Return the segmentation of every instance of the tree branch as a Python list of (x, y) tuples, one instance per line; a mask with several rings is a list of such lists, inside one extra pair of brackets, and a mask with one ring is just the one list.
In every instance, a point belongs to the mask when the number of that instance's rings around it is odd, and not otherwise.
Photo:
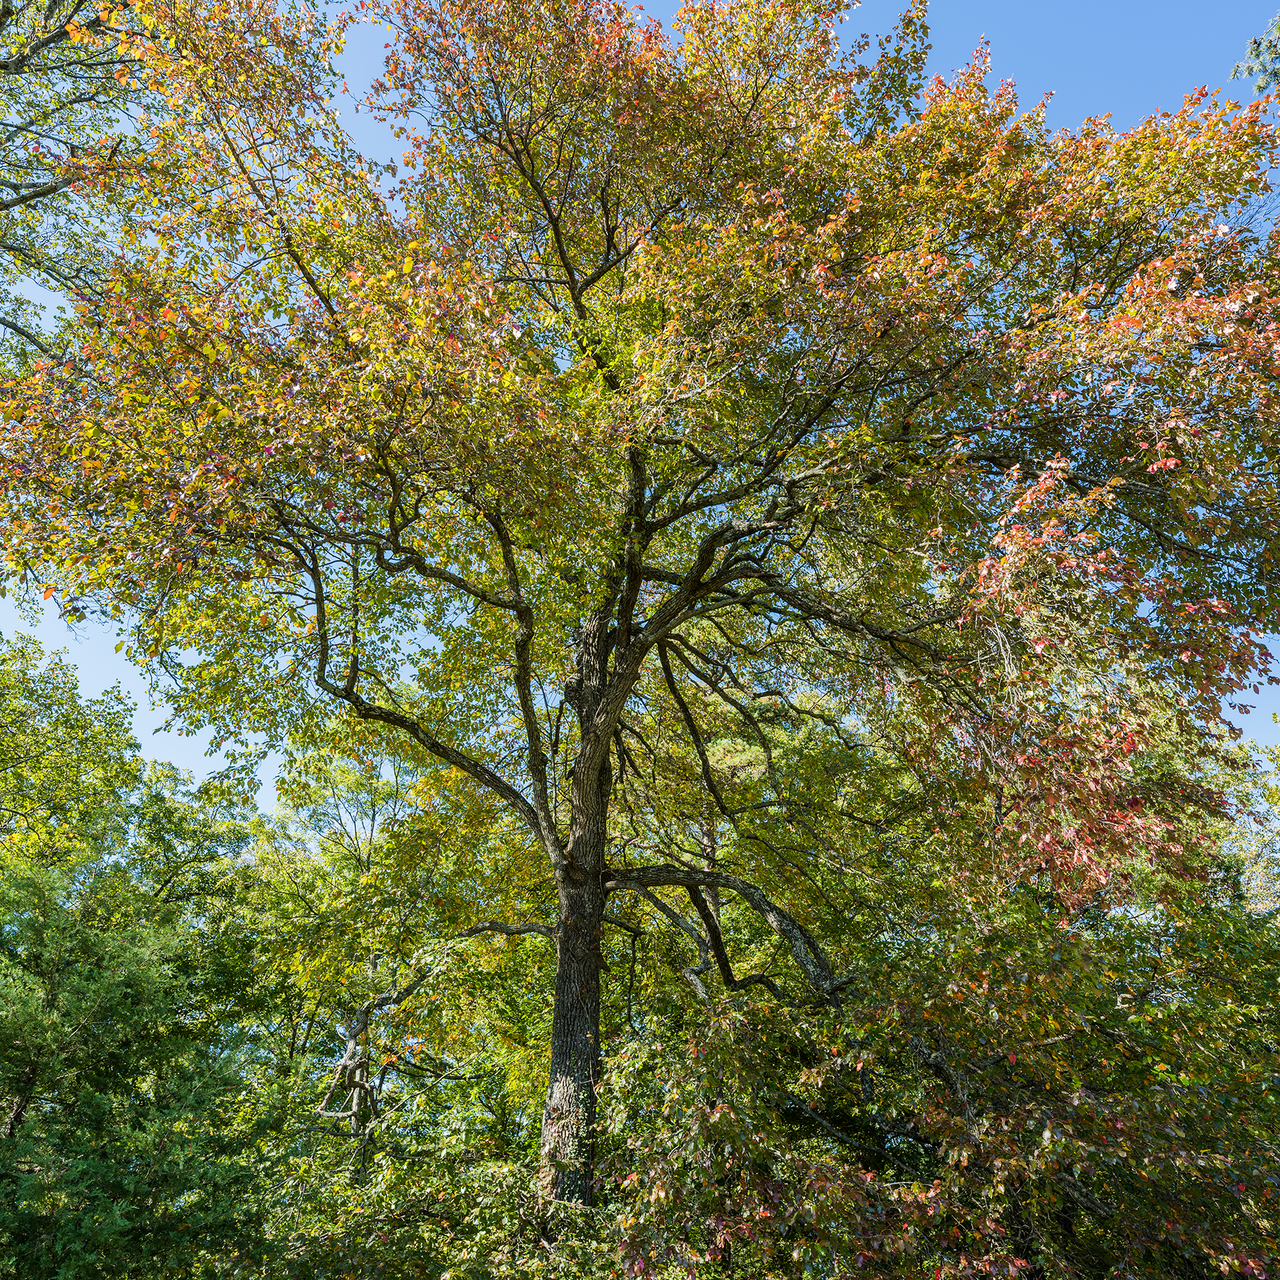
[(794, 958), (812, 987), (828, 1000), (836, 999), (840, 990), (855, 979), (851, 977), (837, 979), (823, 950), (807, 929), (786, 911), (777, 905), (758, 887), (730, 874), (668, 864), (620, 871), (605, 870), (605, 892), (628, 890), (643, 892), (649, 888), (667, 886), (700, 888), (710, 886), (732, 890), (763, 918), (788, 945)]
[(494, 933), (507, 936), (537, 935), (555, 942), (555, 932), (551, 927), (537, 922), (528, 922), (513, 924), (491, 921), (485, 921), (472, 926), (456, 935), (456, 940), (466, 939), (488, 933)]
[(715, 959), (723, 981), (730, 990), (737, 991), (755, 985), (764, 986), (781, 1003), (786, 1003), (784, 995), (774, 980), (766, 975), (757, 973), (740, 978), (735, 977), (724, 945), (718, 921), (700, 890), (690, 884), (686, 890), (698, 913), (706, 930), (711, 952)]

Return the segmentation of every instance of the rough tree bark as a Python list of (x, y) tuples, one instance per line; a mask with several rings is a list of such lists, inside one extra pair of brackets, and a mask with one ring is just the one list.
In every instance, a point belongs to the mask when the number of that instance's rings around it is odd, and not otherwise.
[(574, 872), (559, 885), (560, 914), (548, 1084), (541, 1137), (541, 1156), (547, 1190), (554, 1199), (587, 1205), (591, 1203), (595, 1150), (596, 1097), (600, 1068), (600, 932), (604, 906), (604, 893), (599, 875)]
[(574, 762), (569, 837), (556, 871), (559, 919), (556, 937), (557, 955), (549, 1071), (540, 1148), (544, 1182), (554, 1199), (588, 1205), (592, 1202), (595, 1159), (596, 1097), (600, 1071), (601, 934), (606, 896), (604, 883), (608, 804), (611, 785), (607, 725), (601, 752), (600, 714), (609, 682), (609, 652), (616, 635), (609, 625), (612, 608), (602, 608), (591, 616), (580, 635), (576, 672), (565, 694), (578, 716), (582, 741)]

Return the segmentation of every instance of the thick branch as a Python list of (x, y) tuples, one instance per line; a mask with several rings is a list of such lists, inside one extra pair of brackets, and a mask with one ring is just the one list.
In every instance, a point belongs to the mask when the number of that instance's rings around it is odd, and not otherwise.
[(485, 921), (472, 926), (455, 936), (460, 940), (488, 933), (495, 933), (507, 936), (517, 936), (535, 934), (554, 942), (556, 934), (549, 926), (535, 922), (526, 922), (513, 924), (491, 921)]
[[(317, 650), (315, 676), (317, 686), (332, 697), (347, 704), (360, 719), (378, 722), (401, 730), (439, 759), (465, 773), (500, 797), (520, 816), (541, 843), (543, 837), (541, 821), (537, 810), (519, 790), (481, 762), (437, 738), (413, 717), (366, 699), (355, 689), (332, 680), (329, 675), (330, 655), (329, 627), (323, 577), (318, 565), (299, 556), (315, 590)], [(554, 863), (560, 856), (558, 845), (547, 850)]]
[(518, 628), (515, 640), (515, 684), (527, 740), (527, 762), (533, 789), (533, 803), (539, 819), (542, 843), (549, 849), (559, 847), (559, 838), (550, 806), (545, 754), (539, 720), (532, 693), (532, 646), (535, 630), (533, 609), (524, 600), (511, 537), (501, 516), (495, 512), (485, 511), (486, 518), (499, 541), (508, 590), (514, 605)]
[(56, 358), (55, 352), (44, 343), (39, 337), (19, 324), (4, 317), (0, 317), (0, 326), (4, 327), (34, 346), (51, 358)]
[(697, 889), (710, 886), (732, 890), (765, 920), (788, 945), (794, 958), (812, 987), (827, 999), (833, 999), (852, 979), (837, 979), (823, 950), (807, 929), (756, 886), (729, 874), (667, 864), (658, 866), (605, 872), (605, 892), (626, 890), (639, 891), (662, 886), (674, 886)]
[(773, 979), (764, 974), (752, 974), (739, 978), (734, 975), (723, 941), (718, 921), (700, 890), (693, 886), (686, 886), (686, 890), (706, 929), (710, 949), (726, 987), (735, 991), (755, 985), (764, 986), (780, 1002), (785, 1002), (783, 994)]

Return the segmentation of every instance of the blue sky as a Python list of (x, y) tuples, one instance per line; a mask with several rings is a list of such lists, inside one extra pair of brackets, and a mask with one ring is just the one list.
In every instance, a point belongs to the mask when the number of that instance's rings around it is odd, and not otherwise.
[[(1129, 127), (1153, 112), (1178, 109), (1186, 92), (1201, 86), (1228, 88), (1232, 97), (1252, 99), (1251, 87), (1227, 78), (1252, 37), (1261, 33), (1280, 7), (1280, 0), (1249, 3), (1239, 0), (1192, 4), (1176, 0), (1061, 0), (1012, 2), (1008, 0), (968, 0), (964, 3), (941, 0), (931, 6), (932, 70), (943, 75), (966, 63), (983, 35), (991, 44), (993, 77), (1016, 81), (1024, 106), (1033, 105), (1044, 93), (1053, 93), (1047, 117), (1053, 127), (1073, 126), (1092, 114), (1110, 113), (1117, 128)], [(855, 27), (875, 31), (890, 25), (902, 4), (870, 0), (851, 19)]]
[[(1015, 80), (1026, 107), (1052, 92), (1047, 118), (1053, 127), (1068, 127), (1091, 115), (1110, 113), (1116, 127), (1128, 127), (1152, 112), (1178, 109), (1185, 94), (1200, 87), (1223, 88), (1235, 99), (1252, 98), (1250, 86), (1227, 80), (1232, 66), (1243, 54), (1249, 39), (1266, 28), (1280, 0), (1252, 3), (1224, 0), (1214, 4), (1143, 0), (1074, 0), (1070, 3), (1016, 3), (1006, 0), (936, 0), (930, 14), (933, 48), (931, 70), (945, 76), (966, 63), (984, 36), (991, 44), (993, 78)], [(71, 633), (47, 608), (35, 627), (19, 618), (11, 600), (0, 600), (0, 631), (9, 636), (19, 629), (36, 634), (48, 648), (66, 648), (79, 670), (83, 694), (90, 695), (118, 682), (139, 704), (135, 727), (146, 754), (204, 774), (212, 763), (203, 755), (208, 740), (155, 732), (167, 717), (165, 708), (151, 706), (143, 679), (114, 649), (118, 638), (113, 630), (88, 626)], [(1280, 690), (1263, 691), (1259, 707), (1242, 726), (1261, 743), (1280, 743), (1280, 731), (1271, 714), (1280, 708)], [(379, 32), (366, 31), (351, 42), (348, 73), (353, 84), (367, 79), (384, 42)], [(906, 1), (868, 0), (847, 25), (876, 33), (889, 28)], [(669, 21), (676, 5), (662, 2), (649, 7), (656, 18)], [(269, 802), (271, 789), (266, 786), (261, 799)]]

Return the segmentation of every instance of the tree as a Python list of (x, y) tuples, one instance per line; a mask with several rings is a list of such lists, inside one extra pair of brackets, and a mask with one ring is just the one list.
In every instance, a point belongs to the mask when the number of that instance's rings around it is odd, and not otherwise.
[(117, 0), (6, 0), (0, 7), (0, 112), (4, 113), (0, 149), (0, 318), (10, 359), (54, 354), (58, 338), (42, 314), (41, 293), (71, 299), (95, 295), (101, 283), (102, 261), (114, 238), (109, 173), (124, 162), (132, 163), (143, 149), (140, 140), (146, 136), (142, 105), (131, 88), (130, 6)]
[(1280, 72), (1276, 69), (1280, 63), (1280, 14), (1276, 15), (1261, 36), (1254, 38), (1250, 41), (1245, 59), (1235, 65), (1232, 71), (1232, 78), (1253, 79), (1256, 93), (1264, 93), (1280, 81)]
[[(1230, 849), (1252, 826), (1205, 822), (1206, 877), (1189, 884), (1146, 869), (1138, 883), (1067, 911), (1054, 895), (1030, 886), (984, 885), (964, 847), (964, 797), (952, 793), (945, 840), (929, 830), (943, 797), (921, 798), (900, 770), (865, 768), (833, 806), (820, 735), (770, 733), (779, 771), (804, 783), (828, 840), (804, 854), (809, 896), (783, 868), (758, 867), (764, 887), (787, 889), (848, 984), (839, 1009), (795, 1000), (760, 917), (708, 892), (724, 951), (784, 985), (780, 1005), (763, 985), (717, 993), (707, 940), (669, 897), (615, 902), (603, 948), (602, 1041), (606, 1049), (599, 1208), (583, 1220), (562, 1214), (547, 1249), (543, 1213), (527, 1189), (537, 1138), (532, 1084), (549, 1039), (548, 948), (542, 937), (450, 940), (476, 913), (554, 918), (509, 829), (423, 754), (411, 759), (387, 729), (340, 721), (286, 773), (293, 817), (258, 847), (256, 909), (269, 966), (296, 983), (306, 1022), (291, 1069), (291, 1112), (279, 1136), (298, 1158), (276, 1217), (288, 1240), (273, 1275), (355, 1274), (616, 1275), (618, 1246), (629, 1274), (785, 1277), (870, 1270), (892, 1275), (1171, 1276), (1252, 1274), (1274, 1260), (1276, 1026), (1270, 995), (1280, 969), (1274, 919), (1250, 909), (1242, 878), (1254, 860)], [(704, 832), (689, 817), (700, 776), (695, 766), (665, 780), (667, 847), (696, 856)], [(721, 738), (713, 755), (718, 781), (753, 770), (749, 743)], [(1148, 754), (1137, 786), (1156, 786), (1169, 762)], [(424, 953), (436, 964), (430, 983), (400, 983)], [(725, 831), (717, 852), (732, 866), (748, 857)], [(844, 826), (848, 811), (880, 819), (871, 833)], [(1231, 755), (1205, 788), (1234, 787)], [(949, 771), (936, 761), (925, 786)]]
[[(1120, 135), (1098, 120), (1053, 136), (977, 63), (951, 83), (923, 86), (924, 26), (913, 12), (868, 65), (839, 49), (833, 9), (752, 1), (682, 10), (679, 46), (639, 15), (606, 4), (370, 3), (357, 12), (393, 27), (385, 74), (369, 101), (405, 133), (405, 176), (361, 159), (326, 105), (340, 33), (309, 10), (255, 4), (144, 11), (156, 39), (138, 53), (167, 100), (112, 291), (82, 307), (75, 357), (11, 382), (3, 503), (11, 568), (79, 610), (102, 606), (131, 624), (133, 653), (171, 681), (179, 716), (226, 739), (307, 731), (330, 704), (392, 729), (507, 807), (556, 899), (555, 919), (473, 923), (499, 932), (550, 931), (557, 951), (541, 1161), (554, 1197), (586, 1204), (593, 1196), (606, 902), (635, 899), (676, 917), (727, 986), (839, 1006), (852, 986), (817, 937), (808, 870), (867, 815), (841, 809), (841, 778), (939, 775), (917, 795), (960, 870), (1039, 885), (1069, 911), (1134, 881), (1145, 865), (1203, 875), (1197, 815), (1223, 801), (1197, 780), (1217, 754), (1221, 702), (1255, 677), (1274, 607), (1274, 262), (1270, 248), (1223, 220), (1264, 186), (1274, 138), (1258, 107), (1235, 111), (1203, 98)], [(718, 919), (726, 901), (755, 918), (792, 958), (788, 974), (738, 971)], [(831, 802), (816, 806), (771, 753), (807, 725), (820, 739)], [(1183, 746), (1155, 773), (1140, 766), (1172, 734)]]
[(552, 962), (547, 936), (497, 938), (466, 927), (478, 912), (550, 916), (553, 902), (521, 862), (524, 849), (496, 808), (424, 753), (407, 750), (384, 727), (338, 720), (289, 761), (279, 787), (285, 803), (276, 820), (259, 828), (251, 899), (259, 930), (259, 963), (286, 983), (292, 995), (274, 1006), (298, 1012), (277, 1022), (274, 1088), (285, 1097), (269, 1103), (279, 1127), (272, 1141), (286, 1157), (286, 1188), (274, 1197), (275, 1268), (289, 1276), (467, 1274), (531, 1276), (558, 1262), (560, 1275), (595, 1275), (571, 1263), (593, 1253), (616, 1265), (616, 1240), (607, 1228), (576, 1251), (562, 1233), (554, 1261), (539, 1242), (545, 1219), (533, 1194), (542, 1093), (538, 1082), (550, 1032), (545, 993)]
[(59, 658), (44, 660), (33, 641), (0, 642), (0, 713), (6, 730), (0, 748), (0, 1047), (0, 1275), (28, 1279), (205, 1275), (211, 1255), (261, 1255), (263, 1235), (248, 1200), (256, 1175), (251, 1130), (236, 1124), (235, 1103), (247, 1057), (243, 1004), (237, 1019), (243, 938), (228, 940), (224, 861), (245, 843), (245, 830), (214, 807), (196, 804), (171, 769), (142, 767), (128, 729), (129, 708), (115, 690), (94, 702), (80, 703), (72, 670)]

